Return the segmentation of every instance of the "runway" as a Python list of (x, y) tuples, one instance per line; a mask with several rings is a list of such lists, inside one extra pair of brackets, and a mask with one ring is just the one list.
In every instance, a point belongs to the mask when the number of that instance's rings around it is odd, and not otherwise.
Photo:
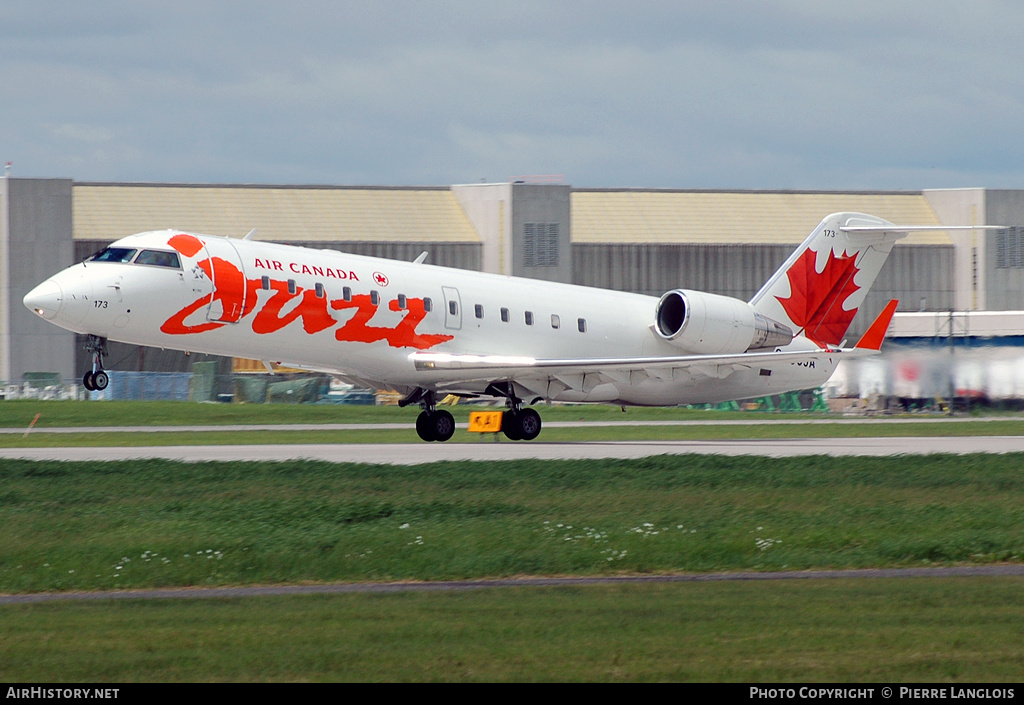
[(1024, 452), (1024, 436), (946, 436), (933, 437), (811, 438), (683, 441), (617, 441), (562, 443), (496, 441), (489, 439), (460, 443), (233, 445), (148, 446), (130, 447), (64, 447), (0, 449), (0, 458), (92, 461), (157, 458), (194, 462), (213, 461), (278, 461), (302, 459), (327, 461), (403, 465), (450, 461), (493, 461), (530, 459), (553, 460), (578, 459), (631, 459), (661, 455), (710, 454), (728, 456), (792, 457), (813, 455), (840, 456), (891, 456), (939, 453), (959, 454)]

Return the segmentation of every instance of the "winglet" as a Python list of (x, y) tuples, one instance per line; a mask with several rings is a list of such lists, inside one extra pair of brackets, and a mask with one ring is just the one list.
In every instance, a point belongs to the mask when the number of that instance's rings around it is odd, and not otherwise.
[(877, 351), (880, 350), (882, 344), (899, 300), (893, 299), (887, 305), (856, 344), (854, 348)]

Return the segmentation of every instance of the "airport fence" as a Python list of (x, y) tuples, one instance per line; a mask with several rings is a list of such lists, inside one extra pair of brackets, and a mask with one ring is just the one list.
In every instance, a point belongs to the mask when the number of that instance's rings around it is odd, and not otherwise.
[(300, 403), (377, 404), (378, 396), (373, 390), (359, 389), (333, 382), (328, 375), (287, 375), (215, 374), (215, 365), (200, 367), (209, 363), (200, 363), (195, 371), (186, 373), (107, 371), (110, 382), (104, 391), (86, 391), (81, 379), (66, 380), (56, 373), (27, 373), (21, 383), (0, 383), (0, 399), (11, 399), (103, 401), (133, 400), (138, 401), (174, 401), (256, 403)]

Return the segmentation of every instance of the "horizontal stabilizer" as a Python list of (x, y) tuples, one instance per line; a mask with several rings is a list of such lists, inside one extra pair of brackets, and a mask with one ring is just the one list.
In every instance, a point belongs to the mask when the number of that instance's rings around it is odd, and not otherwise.
[(994, 230), (1005, 229), (1005, 226), (991, 225), (967, 226), (929, 225), (907, 225), (903, 226), (889, 224), (882, 226), (840, 226), (839, 230), (850, 233), (904, 233), (938, 231)]
[(893, 299), (887, 305), (856, 344), (855, 349), (878, 351), (880, 349), (897, 306), (899, 300)]

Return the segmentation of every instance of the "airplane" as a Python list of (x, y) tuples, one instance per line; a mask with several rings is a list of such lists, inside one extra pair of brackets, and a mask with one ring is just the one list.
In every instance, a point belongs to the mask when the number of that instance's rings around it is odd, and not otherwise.
[(272, 360), (296, 368), (326, 372), (361, 387), (394, 389), (403, 395), (400, 406), (420, 405), (415, 429), (423, 441), (448, 441), (456, 430), (453, 416), (436, 403), (447, 395), (505, 399), (501, 430), (511, 440), (534, 440), (541, 432), (541, 417), (531, 406), (539, 402), (585, 402), (646, 406), (671, 406), (745, 399), (816, 387), (828, 380), (841, 358), (878, 353), (897, 302), (892, 300), (854, 347), (844, 347), (846, 332), (895, 242), (911, 231), (957, 229), (949, 226), (900, 226), (864, 213), (835, 213), (827, 216), (749, 301), (679, 287), (658, 297), (427, 265), (424, 253), (412, 263), (257, 241), (253, 232), (240, 239), (168, 230), (146, 232), (122, 238), (85, 260), (42, 282), (24, 297), (23, 304), (42, 318), (87, 337), (93, 367), (82, 378), (85, 388), (103, 390), (109, 382), (103, 363), (109, 341), (262, 360), (270, 372)]

